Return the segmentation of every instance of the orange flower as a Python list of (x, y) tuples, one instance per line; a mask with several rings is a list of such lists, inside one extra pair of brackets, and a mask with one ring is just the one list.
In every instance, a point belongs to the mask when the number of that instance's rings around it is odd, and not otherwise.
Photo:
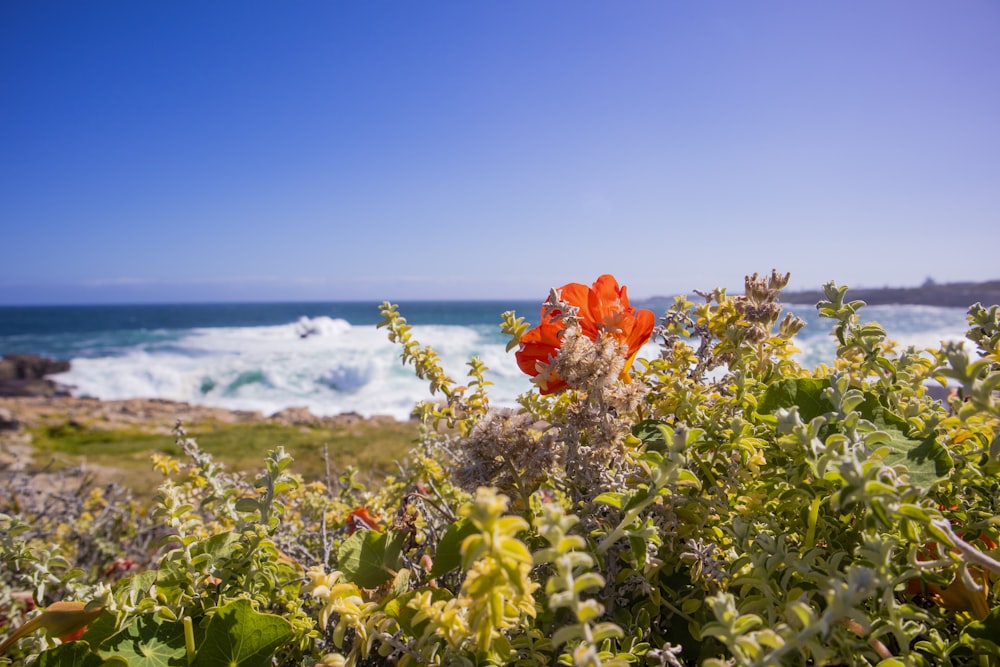
[[(622, 374), (623, 379), (628, 380), (628, 371), (639, 349), (650, 338), (655, 321), (653, 311), (631, 308), (625, 286), (620, 287), (613, 276), (606, 274), (599, 277), (590, 287), (577, 283), (569, 283), (559, 289), (560, 298), (564, 303), (577, 308), (581, 333), (595, 342), (600, 334), (613, 336), (619, 343), (627, 361)], [(536, 381), (542, 395), (558, 392), (567, 387), (566, 382), (553, 372), (545, 373), (561, 346), (561, 337), (566, 325), (559, 310), (547, 312), (543, 307), (540, 325), (522, 335), (516, 358), (519, 368), (528, 375), (540, 379)]]
[(381, 528), (376, 518), (371, 516), (367, 507), (360, 507), (351, 511), (348, 516), (347, 523), (348, 535), (352, 534), (358, 529), (363, 529), (380, 531)]

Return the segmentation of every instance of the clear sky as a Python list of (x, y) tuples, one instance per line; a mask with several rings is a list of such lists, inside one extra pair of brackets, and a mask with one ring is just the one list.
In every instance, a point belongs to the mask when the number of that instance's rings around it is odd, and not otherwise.
[(994, 0), (846, 0), (837, 2), (672, 0), (419, 1), (102, 1), (2, 0), (0, 9), (0, 304), (163, 301), (544, 298), (549, 287), (613, 272), (638, 297), (741, 285), (743, 274), (775, 268), (792, 272), (794, 288), (813, 288), (828, 280), (860, 287), (1000, 278), (1000, 4)]

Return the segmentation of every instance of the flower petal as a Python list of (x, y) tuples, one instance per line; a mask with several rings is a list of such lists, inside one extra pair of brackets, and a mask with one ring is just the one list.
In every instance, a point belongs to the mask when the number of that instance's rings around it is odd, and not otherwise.
[(625, 342), (628, 348), (628, 356), (633, 357), (638, 351), (649, 339), (655, 324), (655, 316), (652, 311), (643, 309), (636, 312), (630, 328), (626, 335)]

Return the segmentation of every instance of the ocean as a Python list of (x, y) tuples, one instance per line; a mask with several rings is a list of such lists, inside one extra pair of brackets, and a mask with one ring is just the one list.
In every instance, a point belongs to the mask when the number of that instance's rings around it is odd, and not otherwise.
[[(417, 401), (431, 399), (427, 386), (399, 361), (400, 348), (388, 341), (385, 330), (375, 328), (381, 318), (376, 303), (329, 302), (143, 305), (0, 307), (0, 354), (28, 353), (71, 360), (71, 370), (52, 378), (71, 387), (74, 395), (105, 399), (160, 398), (270, 414), (291, 406), (306, 406), (315, 414), (324, 416), (352, 412), (366, 416), (388, 415), (405, 420)], [(470, 357), (477, 354), (489, 368), (491, 402), (498, 406), (510, 406), (531, 385), (505, 350), (507, 339), (499, 332), (500, 313), (511, 309), (532, 322), (538, 321), (540, 302), (427, 302), (400, 303), (400, 311), (413, 327), (412, 333), (420, 343), (434, 347), (446, 371), (461, 384)], [(873, 306), (861, 310), (862, 320), (879, 322), (902, 346), (935, 347), (943, 340), (963, 341), (967, 326), (964, 309), (921, 306)], [(821, 321), (812, 307), (799, 305), (787, 307), (808, 322), (797, 339), (800, 362), (809, 367), (830, 361), (836, 352), (829, 321)], [(657, 346), (648, 344), (639, 356), (656, 356)]]

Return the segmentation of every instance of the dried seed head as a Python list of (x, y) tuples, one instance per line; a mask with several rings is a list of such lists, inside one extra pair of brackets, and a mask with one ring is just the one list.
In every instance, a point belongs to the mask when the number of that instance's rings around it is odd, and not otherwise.
[(806, 325), (805, 321), (789, 312), (782, 320), (779, 326), (779, 336), (784, 339), (791, 339)]

